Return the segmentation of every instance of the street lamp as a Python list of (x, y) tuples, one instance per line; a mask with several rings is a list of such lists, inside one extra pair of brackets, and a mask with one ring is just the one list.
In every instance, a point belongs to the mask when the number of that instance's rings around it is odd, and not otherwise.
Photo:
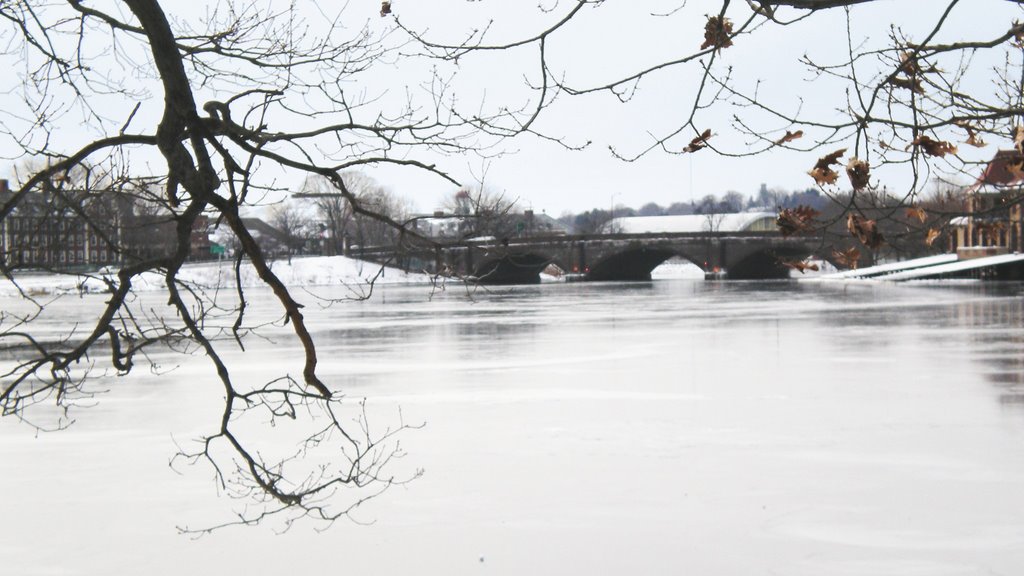
[(613, 192), (610, 196), (610, 207), (608, 225), (608, 233), (614, 233), (612, 221), (614, 220), (614, 202), (616, 197), (621, 194), (617, 192)]

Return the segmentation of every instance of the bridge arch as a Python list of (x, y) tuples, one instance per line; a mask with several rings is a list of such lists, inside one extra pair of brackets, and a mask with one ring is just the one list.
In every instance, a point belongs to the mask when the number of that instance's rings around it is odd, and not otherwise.
[(540, 273), (549, 265), (553, 263), (558, 264), (549, 256), (530, 252), (518, 254), (506, 254), (502, 256), (485, 260), (475, 267), (472, 274), (478, 281), (484, 284), (540, 284)]
[(763, 279), (785, 279), (790, 277), (790, 268), (784, 265), (782, 261), (802, 261), (811, 255), (811, 251), (795, 247), (773, 247), (773, 248), (756, 251), (746, 256), (740, 260), (730, 265), (726, 272), (729, 279), (740, 280)]
[(690, 255), (674, 249), (662, 247), (631, 247), (605, 256), (590, 267), (586, 279), (596, 281), (651, 281), (651, 272), (668, 259), (675, 257), (681, 257), (701, 267), (701, 262)]

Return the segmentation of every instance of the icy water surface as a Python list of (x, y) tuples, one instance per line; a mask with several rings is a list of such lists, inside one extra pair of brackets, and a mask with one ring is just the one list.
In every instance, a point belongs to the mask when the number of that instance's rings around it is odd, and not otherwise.
[[(177, 534), (175, 527), (225, 517), (236, 503), (217, 497), (208, 469), (172, 470), (166, 465), (176, 446), (216, 425), (218, 387), (206, 363), (163, 357), (168, 374), (112, 378), (97, 406), (80, 412), (72, 430), (37, 437), (15, 421), (0, 422), (0, 574), (470, 574), (931, 575), (1020, 574), (1024, 566), (1024, 303), (1020, 285), (984, 286), (830, 285), (676, 282), (555, 285), (467, 292), (459, 287), (429, 298), (428, 287), (386, 288), (369, 300), (319, 310), (307, 294), (308, 317), (320, 342), (323, 378), (353, 396), (368, 396), (370, 413), (386, 420), (400, 409), (406, 421), (427, 423), (401, 439), (408, 455), (398, 466), (425, 468), (425, 477), (359, 508), (356, 518), (370, 526), (341, 522), (322, 534), (301, 525), (279, 536), (267, 527), (225, 530), (195, 541)], [(297, 371), (295, 344), (278, 337), (233, 360), (237, 375)], [(262, 293), (252, 314), (258, 317), (270, 304)], [(81, 303), (61, 302), (71, 318)]]

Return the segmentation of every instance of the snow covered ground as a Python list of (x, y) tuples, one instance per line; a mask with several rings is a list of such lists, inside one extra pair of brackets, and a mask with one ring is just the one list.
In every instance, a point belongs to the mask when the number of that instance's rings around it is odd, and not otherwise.
[[(382, 268), (376, 264), (341, 256), (327, 257), (308, 257), (274, 261), (271, 265), (272, 269), (287, 286), (345, 286), (365, 285), (374, 280), (378, 283), (397, 284), (424, 283), (429, 282), (429, 277), (423, 274), (411, 274), (395, 268)], [(98, 293), (108, 289), (99, 272), (87, 275), (73, 274), (40, 274), (18, 275), (18, 284), (22, 290), (33, 295), (56, 294), (79, 292)], [(234, 287), (236, 283), (232, 261), (223, 261), (189, 264), (183, 267), (179, 275), (182, 280), (205, 287)], [(143, 291), (164, 289), (163, 277), (155, 273), (146, 273), (132, 282), (137, 290)], [(242, 287), (254, 287), (262, 284), (253, 266), (246, 261), (241, 270)], [(0, 296), (18, 295), (18, 288), (9, 280), (0, 278)]]
[[(386, 267), (382, 269), (378, 264), (341, 256), (327, 257), (304, 257), (272, 262), (272, 269), (287, 286), (364, 286), (373, 281), (379, 284), (407, 284), (430, 283), (430, 277), (421, 273), (408, 273), (396, 268)], [(30, 273), (18, 276), (18, 287), (6, 279), (0, 278), (0, 296), (17, 296), (19, 287), (28, 294), (35, 295), (78, 293), (100, 293), (108, 290), (101, 273), (77, 274)], [(231, 261), (225, 261), (185, 264), (178, 277), (184, 281), (205, 287), (234, 287), (236, 283)], [(700, 268), (685, 260), (676, 258), (667, 261), (652, 272), (652, 279), (689, 279), (702, 280), (704, 276)], [(149, 272), (134, 280), (134, 288), (139, 291), (164, 290), (163, 276)], [(263, 285), (251, 264), (244, 263), (241, 276), (243, 288)], [(561, 282), (563, 278), (542, 274), (542, 282)], [(109, 274), (115, 274), (117, 269), (110, 269)]]

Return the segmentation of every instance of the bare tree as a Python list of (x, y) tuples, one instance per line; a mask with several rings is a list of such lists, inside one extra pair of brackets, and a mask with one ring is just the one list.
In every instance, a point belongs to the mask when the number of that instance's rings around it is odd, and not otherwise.
[[(210, 465), (222, 490), (249, 502), (228, 524), (248, 524), (278, 516), (287, 524), (302, 516), (330, 523), (379, 491), (416, 474), (396, 478), (387, 466), (398, 452), (392, 438), (405, 424), (370, 427), (361, 404), (348, 402), (317, 373), (318, 355), (300, 304), (269, 266), (266, 255), (242, 217), (242, 208), (276, 191), (281, 178), (322, 177), (348, 202), (354, 214), (401, 230), (401, 224), (375, 202), (358, 198), (341, 174), (361, 166), (388, 163), (414, 168), (458, 184), (433, 164), (414, 159), (416, 149), (461, 153), (469, 149), (469, 124), (444, 103), (440, 87), (419, 92), (429, 105), (420, 109), (409, 97), (393, 99), (351, 89), (380, 61), (389, 62), (399, 46), (373, 24), (348, 30), (339, 18), (305, 20), (297, 3), (262, 5), (225, 2), (202, 14), (167, 15), (171, 5), (154, 0), (128, 0), (99, 7), (82, 2), (52, 3), (28, 0), (0, 5), (4, 58), (27, 72), (0, 128), (0, 139), (18, 155), (43, 159), (0, 199), (0, 223), (14, 222), (59, 199), (83, 224), (83, 233), (121, 257), (119, 271), (99, 277), (108, 292), (91, 325), (53, 339), (37, 332), (47, 305), (24, 290), (17, 312), (0, 314), (0, 345), (16, 359), (0, 367), (0, 410), (45, 429), (67, 426), (68, 412), (92, 395), (105, 373), (129, 374), (157, 346), (205, 355), (223, 391), (223, 413), (205, 437), (178, 459)], [(275, 297), (284, 321), (303, 351), (296, 364), (262, 381), (238, 380), (223, 356), (226, 347), (244, 348), (245, 336), (254, 329), (246, 317), (247, 292), (239, 282), (235, 305), (228, 306), (180, 279), (179, 272), (209, 225), (227, 228), (237, 240), (236, 269), (247, 260)], [(173, 231), (166, 250), (135, 250), (121, 226), (90, 208), (125, 196), (124, 215), (159, 214)], [(303, 423), (301, 448), (290, 454), (269, 449), (258, 430), (283, 421)], [(164, 279), (169, 309), (154, 312), (131, 295), (140, 275), (154, 272)], [(21, 270), (5, 253), (0, 272), (17, 287)], [(39, 403), (56, 404), (61, 414), (51, 421)], [(71, 186), (80, 172), (104, 176)]]
[(459, 231), (462, 237), (483, 236), (490, 236), (501, 239), (507, 239), (514, 233), (516, 223), (513, 217), (516, 212), (516, 199), (508, 197), (508, 193), (480, 184), (472, 187), (463, 187), (455, 191), (445, 202), (444, 206), (447, 211), (460, 219)]
[(316, 212), (324, 254), (330, 256), (344, 254), (346, 250), (346, 239), (349, 225), (352, 219), (352, 212), (344, 196), (335, 189), (330, 180), (321, 176), (309, 176), (303, 183), (298, 196), (306, 198), (311, 202)]
[(701, 200), (697, 202), (695, 213), (702, 214), (717, 214), (722, 212), (722, 202), (717, 197), (712, 194), (709, 194), (704, 196)]
[(270, 211), (270, 223), (280, 235), (279, 241), (283, 250), (289, 258), (295, 254), (304, 252), (308, 241), (314, 236), (313, 229), (313, 223), (308, 214), (304, 213), (300, 207), (293, 202), (285, 201), (272, 207)]
[(648, 202), (639, 208), (638, 215), (647, 217), (652, 216), (659, 216), (664, 215), (666, 209), (654, 202)]
[(575, 234), (596, 234), (601, 232), (602, 228), (606, 226), (611, 220), (611, 213), (606, 209), (595, 208), (576, 215), (571, 219), (572, 228)]
[(745, 200), (742, 194), (734, 191), (728, 191), (722, 198), (720, 205), (722, 211), (728, 213), (736, 213), (742, 211), (745, 203)]
[(350, 246), (397, 245), (404, 231), (393, 226), (393, 222), (407, 223), (410, 211), (408, 202), (380, 185), (375, 179), (360, 171), (351, 170), (342, 173), (341, 177), (345, 184), (348, 196), (337, 190), (331, 181), (321, 177), (312, 177), (307, 179), (297, 197), (310, 199), (322, 224), (328, 254), (345, 254)]
[(692, 203), (675, 202), (665, 209), (665, 215), (688, 215), (694, 213), (695, 207)]
[(403, 230), (392, 225), (388, 221), (406, 223), (410, 213), (410, 208), (407, 200), (382, 186), (375, 180), (363, 174), (350, 174), (344, 176), (352, 182), (352, 191), (356, 202), (374, 215), (384, 215), (388, 220), (382, 220), (374, 216), (354, 210), (352, 240), (362, 246), (396, 245), (400, 242)]

